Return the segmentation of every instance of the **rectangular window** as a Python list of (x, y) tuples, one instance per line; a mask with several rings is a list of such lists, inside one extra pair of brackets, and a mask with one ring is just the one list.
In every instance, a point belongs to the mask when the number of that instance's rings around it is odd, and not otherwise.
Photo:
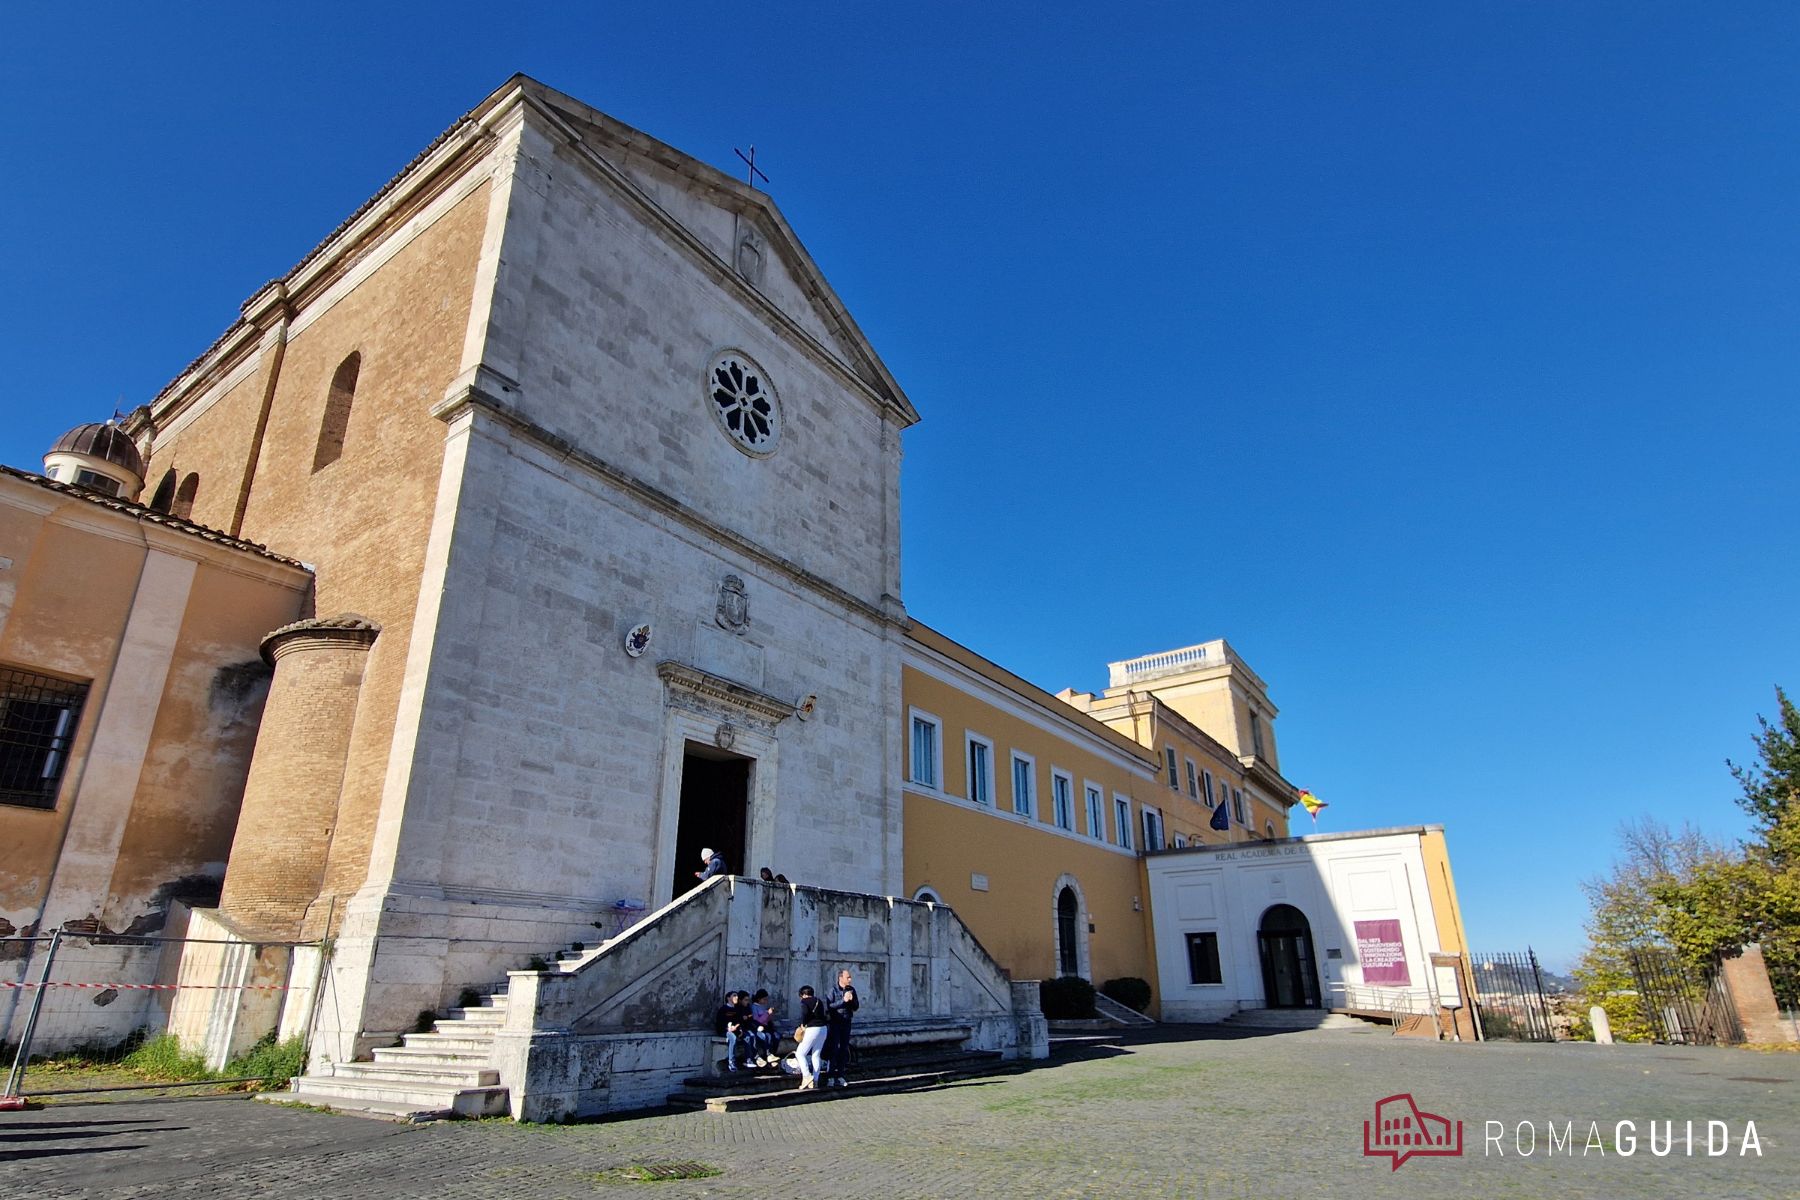
[(970, 801), (984, 806), (991, 805), (993, 788), (992, 742), (970, 733), (967, 737), (967, 794)]
[(1072, 777), (1065, 773), (1052, 769), (1053, 799), (1053, 818), (1056, 826), (1065, 830), (1073, 830), (1074, 826), (1072, 791)]
[(1210, 931), (1186, 934), (1190, 977), (1190, 983), (1196, 985), (1222, 983), (1218, 952), (1217, 933)]
[(1179, 782), (1176, 750), (1172, 747), (1165, 747), (1165, 756), (1168, 786), (1179, 789)]
[(1091, 784), (1085, 787), (1088, 828), (1088, 835), (1099, 840), (1105, 840), (1104, 800), (1102, 790)]
[(1160, 812), (1147, 807), (1142, 810), (1143, 827), (1143, 847), (1145, 851), (1154, 851), (1163, 849), (1162, 818)]
[(1034, 792), (1033, 781), (1035, 762), (1030, 757), (1014, 753), (1012, 761), (1013, 795), (1015, 813), (1026, 816), (1032, 816), (1034, 809)]
[(79, 486), (111, 496), (118, 496), (122, 489), (117, 481), (98, 473), (83, 469), (78, 471), (74, 482)]
[(10, 667), (0, 667), (0, 803), (47, 809), (53, 809), (89, 686)]
[(1132, 826), (1129, 803), (1126, 798), (1114, 795), (1114, 817), (1117, 841), (1119, 846), (1128, 850), (1132, 849)]
[(1234, 815), (1237, 822), (1241, 827), (1247, 824), (1245, 811), (1243, 790), (1234, 790), (1233, 801)]
[(1252, 712), (1250, 716), (1250, 724), (1252, 739), (1253, 752), (1256, 757), (1264, 757), (1264, 744), (1262, 723), (1258, 713)]
[(1178, 849), (1185, 848), (1187, 844), (1186, 838), (1181, 834), (1175, 834), (1172, 840), (1172, 847)]
[(1214, 781), (1210, 770), (1203, 772), (1203, 801), (1208, 808), (1214, 807)]
[(935, 717), (915, 711), (911, 719), (910, 781), (935, 790), (940, 786), (941, 773), (940, 723)]
[(1192, 797), (1197, 799), (1199, 794), (1196, 770), (1196, 765), (1192, 759), (1185, 759), (1185, 765), (1186, 783), (1188, 794)]

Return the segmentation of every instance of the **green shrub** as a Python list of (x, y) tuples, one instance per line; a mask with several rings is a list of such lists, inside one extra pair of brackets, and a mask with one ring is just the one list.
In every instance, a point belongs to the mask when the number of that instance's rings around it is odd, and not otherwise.
[(203, 1053), (184, 1051), (177, 1036), (165, 1033), (147, 1039), (120, 1061), (122, 1065), (149, 1078), (170, 1081), (200, 1080), (211, 1077), (212, 1073), (207, 1069)]
[(1151, 1001), (1152, 991), (1149, 982), (1139, 977), (1123, 977), (1106, 981), (1101, 987), (1101, 992), (1109, 998), (1132, 1009), (1141, 1013), (1147, 1011)]
[(276, 1041), (275, 1031), (271, 1031), (241, 1056), (228, 1064), (223, 1073), (226, 1078), (259, 1077), (263, 1080), (254, 1090), (285, 1087), (289, 1079), (304, 1072), (306, 1053), (303, 1038), (296, 1037), (280, 1042)]
[(1096, 1016), (1094, 1001), (1095, 989), (1089, 981), (1077, 976), (1065, 976), (1040, 984), (1041, 1009), (1048, 1019), (1086, 1019)]

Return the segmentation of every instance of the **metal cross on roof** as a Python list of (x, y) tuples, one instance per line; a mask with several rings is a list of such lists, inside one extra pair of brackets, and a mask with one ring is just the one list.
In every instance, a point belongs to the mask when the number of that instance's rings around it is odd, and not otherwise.
[(741, 150), (734, 147), (734, 152), (747, 166), (746, 182), (754, 188), (756, 179), (760, 177), (765, 184), (768, 182), (768, 177), (755, 165), (756, 147), (752, 144), (747, 155)]

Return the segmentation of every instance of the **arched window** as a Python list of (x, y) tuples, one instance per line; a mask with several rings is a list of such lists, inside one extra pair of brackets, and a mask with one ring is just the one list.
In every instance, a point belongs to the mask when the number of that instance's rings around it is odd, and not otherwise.
[(1057, 904), (1058, 952), (1058, 971), (1060, 976), (1070, 976), (1079, 974), (1078, 934), (1079, 902), (1072, 888), (1065, 886), (1060, 891)]
[(927, 885), (919, 888), (911, 898), (915, 901), (937, 904), (942, 902), (933, 889)]
[(171, 511), (177, 484), (177, 476), (174, 469), (166, 471), (159, 483), (150, 502), (150, 507), (156, 511), (167, 513)]
[(340, 364), (333, 375), (320, 427), (312, 470), (316, 472), (336, 461), (341, 457), (360, 369), (360, 352), (352, 352)]
[(1089, 950), (1090, 913), (1083, 888), (1073, 874), (1065, 873), (1056, 880), (1052, 890), (1053, 952), (1052, 969), (1058, 977), (1072, 975), (1090, 979), (1091, 966)]
[(199, 483), (198, 473), (189, 473), (182, 480), (175, 494), (171, 510), (173, 516), (184, 519), (190, 519)]

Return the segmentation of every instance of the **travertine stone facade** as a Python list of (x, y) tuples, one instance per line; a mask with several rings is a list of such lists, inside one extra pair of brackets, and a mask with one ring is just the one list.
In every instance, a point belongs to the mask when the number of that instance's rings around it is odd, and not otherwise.
[[(302, 851), (285, 877), (252, 865), (264, 912), (304, 910), (310, 934), (333, 912), (338, 1033), (320, 1053), (344, 1055), (409, 1025), (416, 1014), (562, 940), (593, 936), (592, 919), (618, 900), (668, 900), (688, 744), (751, 759), (744, 870), (771, 861), (796, 879), (849, 888), (896, 891), (901, 884), (901, 805), (886, 764), (895, 752), (901, 622), (898, 549), (900, 431), (917, 417), (768, 198), (542, 85), (518, 78), (461, 121), (299, 266), (246, 303), (244, 318), (157, 400), (137, 430), (150, 440), (149, 476), (199, 474), (195, 518), (240, 530), (316, 567), (318, 612), (361, 612), (384, 630), (368, 653), (347, 734), (332, 708), (344, 766), (335, 806), (310, 793)], [(772, 453), (745, 452), (714, 419), (706, 374), (721, 351), (754, 362), (779, 400), (780, 438)], [(659, 663), (730, 681), (788, 710), (764, 713), (672, 688)], [(268, 723), (258, 755), (292, 766), (305, 722)], [(718, 618), (724, 580), (738, 580), (747, 621)], [(641, 658), (624, 653), (625, 633), (647, 621), (652, 642)], [(317, 453), (322, 428), (344, 445), (339, 456)], [(232, 904), (258, 889), (227, 886)]]

